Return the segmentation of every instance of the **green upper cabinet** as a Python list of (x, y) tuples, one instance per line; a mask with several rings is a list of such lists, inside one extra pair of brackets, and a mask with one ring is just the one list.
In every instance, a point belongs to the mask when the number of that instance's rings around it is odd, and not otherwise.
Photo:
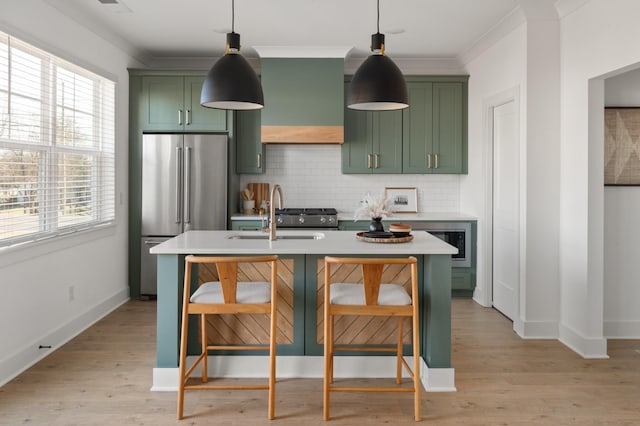
[(392, 173), (402, 173), (402, 111), (365, 111), (355, 110), (345, 107), (345, 141), (342, 147), (342, 172), (351, 174)]
[(200, 103), (200, 93), (204, 76), (165, 76), (155, 75), (142, 77), (141, 110), (141, 122), (143, 130), (160, 131), (218, 131), (227, 129), (226, 111), (202, 107)]
[(467, 173), (467, 82), (466, 77), (452, 77), (448, 79), (464, 79), (464, 81), (408, 81), (409, 102), (410, 106), (403, 111), (403, 173), (423, 173), (458, 174)]
[(261, 110), (248, 110), (246, 111), (235, 111), (236, 125), (235, 139), (236, 141), (236, 172), (243, 174), (257, 174), (264, 173), (265, 169), (265, 146), (261, 141)]
[(364, 111), (352, 110), (347, 108), (345, 114), (345, 141), (342, 147), (342, 173), (367, 174), (402, 173), (402, 111)]
[(346, 174), (368, 173), (427, 174), (467, 174), (467, 88), (468, 76), (409, 76), (407, 82), (410, 106), (406, 109), (393, 111), (357, 111), (345, 107), (345, 142), (342, 148), (342, 172)]
[(432, 155), (433, 141), (433, 123), (432, 112), (433, 84), (428, 82), (417, 82), (408, 84), (409, 103), (410, 107), (403, 111), (403, 129), (404, 133), (403, 148), (403, 171), (406, 173), (428, 173), (431, 167), (429, 163)]

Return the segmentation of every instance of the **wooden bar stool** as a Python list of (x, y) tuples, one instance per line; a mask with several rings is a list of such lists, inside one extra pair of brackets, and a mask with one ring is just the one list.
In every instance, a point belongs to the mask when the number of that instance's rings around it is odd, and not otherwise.
[[(324, 286), (324, 386), (323, 390), (324, 420), (330, 420), (330, 392), (414, 392), (414, 419), (419, 422), (421, 415), (421, 398), (418, 299), (417, 261), (415, 257), (401, 258), (347, 258), (325, 257)], [(334, 352), (339, 350), (356, 351), (387, 351), (397, 353), (396, 384), (402, 384), (402, 366), (404, 365), (413, 381), (413, 387), (342, 387), (333, 385), (333, 372)], [(397, 343), (396, 347), (388, 348), (355, 347), (351, 345), (334, 345), (334, 317), (343, 315), (356, 316), (383, 316), (398, 317)], [(381, 284), (385, 265), (410, 265), (411, 283), (411, 296), (400, 284)], [(361, 265), (362, 281), (358, 283), (332, 283), (332, 265)], [(412, 319), (413, 369), (409, 365), (402, 353), (403, 320), (407, 317)]]
[[(185, 260), (185, 268), (179, 369), (180, 373), (177, 414), (178, 419), (183, 419), (184, 391), (209, 389), (228, 390), (268, 390), (268, 419), (274, 419), (276, 350), (277, 296), (277, 264), (278, 256), (245, 256), (227, 257), (187, 256)], [(208, 350), (264, 350), (269, 349), (269, 376), (268, 385), (249, 386), (245, 385), (212, 385), (208, 383), (207, 360)], [(269, 345), (239, 346), (208, 345), (205, 317), (210, 314), (270, 314)], [(187, 370), (186, 366), (188, 331), (188, 317), (193, 314), (199, 314), (202, 351), (192, 366)], [(270, 268), (270, 282), (238, 282), (238, 264), (249, 264), (269, 263)], [(201, 283), (191, 296), (192, 268), (194, 264), (214, 264), (220, 281)], [(202, 364), (202, 383), (197, 384), (187, 383), (196, 366)]]

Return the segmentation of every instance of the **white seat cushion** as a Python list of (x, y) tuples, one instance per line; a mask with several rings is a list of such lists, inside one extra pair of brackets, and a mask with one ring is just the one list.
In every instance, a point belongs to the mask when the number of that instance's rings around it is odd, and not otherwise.
[[(271, 287), (269, 282), (238, 282), (236, 297), (237, 304), (258, 303), (269, 303), (271, 299)], [(200, 285), (189, 300), (193, 303), (206, 303), (219, 304), (224, 303), (224, 300), (221, 287), (220, 282), (208, 282)]]
[[(365, 305), (364, 288), (363, 284), (333, 283), (330, 289), (330, 299), (332, 304), (343, 305)], [(390, 305), (403, 306), (411, 304), (411, 298), (405, 289), (401, 286), (397, 284), (381, 284), (378, 299), (378, 305)]]

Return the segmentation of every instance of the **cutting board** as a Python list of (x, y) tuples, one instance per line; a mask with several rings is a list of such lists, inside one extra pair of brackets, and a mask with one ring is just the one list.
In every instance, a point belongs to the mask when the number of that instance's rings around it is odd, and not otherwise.
[(270, 194), (269, 193), (269, 183), (250, 183), (246, 186), (253, 192), (256, 208), (259, 208), (263, 200), (269, 201)]

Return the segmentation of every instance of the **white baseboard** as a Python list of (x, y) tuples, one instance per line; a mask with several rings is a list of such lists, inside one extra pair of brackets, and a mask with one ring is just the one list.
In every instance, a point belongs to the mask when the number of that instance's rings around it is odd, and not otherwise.
[(640, 321), (635, 320), (633, 321), (604, 321), (603, 329), (603, 333), (605, 338), (628, 339), (640, 339)]
[[(339, 378), (390, 378), (395, 377), (396, 362), (395, 357), (387, 356), (339, 356), (334, 358), (334, 377)], [(268, 370), (268, 356), (209, 356), (209, 374), (213, 377), (240, 378), (265, 378)], [(322, 378), (324, 374), (324, 362), (322, 356), (281, 356), (276, 359), (276, 374), (278, 378)], [(455, 372), (453, 368), (432, 369), (427, 367), (425, 363), (421, 360), (421, 380), (426, 390), (436, 392), (455, 391), (454, 378)], [(178, 368), (153, 368), (153, 391), (177, 391), (179, 376)], [(194, 362), (195, 357), (188, 357), (188, 366)], [(198, 365), (193, 373), (196, 377), (200, 371)], [(413, 357), (406, 357), (407, 362), (412, 365)], [(403, 377), (409, 377), (405, 369)]]
[(558, 339), (559, 335), (558, 325), (558, 321), (530, 321), (514, 320), (514, 330), (522, 339)]
[(492, 307), (491, 303), (486, 301), (487, 296), (482, 288), (476, 287), (472, 298), (476, 303), (483, 307), (488, 308)]
[[(2, 386), (69, 341), (129, 300), (129, 288), (124, 288), (112, 296), (90, 308), (68, 322), (51, 331), (46, 335), (42, 336), (0, 361), (0, 386)], [(48, 348), (39, 349), (39, 345), (45, 342), (52, 347)]]
[(179, 380), (179, 368), (153, 368), (153, 382), (150, 391), (177, 391)]
[(584, 358), (587, 359), (608, 359), (607, 350), (607, 342), (605, 338), (594, 338), (586, 337), (562, 323), (559, 326), (559, 341), (561, 342)]
[(455, 386), (455, 368), (429, 368), (426, 364), (424, 360), (421, 360), (421, 379), (423, 386), (427, 392), (456, 392), (457, 390)]

